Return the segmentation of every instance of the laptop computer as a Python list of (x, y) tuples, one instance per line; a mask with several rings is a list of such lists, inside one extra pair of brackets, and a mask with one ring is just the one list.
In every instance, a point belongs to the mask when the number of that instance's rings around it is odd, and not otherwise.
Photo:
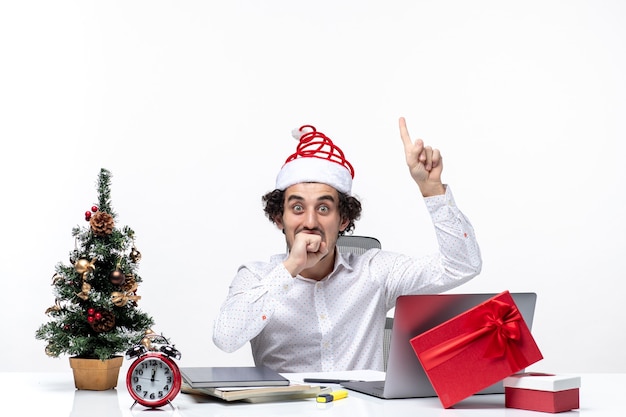
[[(452, 318), (497, 295), (497, 294), (426, 294), (401, 296), (396, 300), (396, 304), (385, 381), (352, 381), (341, 383), (344, 388), (385, 399), (432, 397), (437, 396), (409, 341), (414, 337)], [(530, 330), (532, 328), (537, 294), (530, 293), (510, 293)], [(499, 382), (479, 392), (478, 394), (487, 394), (504, 393), (503, 383)]]

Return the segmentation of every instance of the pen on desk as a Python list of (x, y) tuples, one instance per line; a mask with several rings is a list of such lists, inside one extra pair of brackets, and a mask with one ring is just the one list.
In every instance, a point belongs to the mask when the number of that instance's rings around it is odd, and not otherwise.
[(316, 378), (305, 378), (304, 377), (303, 382), (312, 383), (330, 383), (339, 384), (347, 382), (355, 382), (355, 380), (339, 379)]
[(349, 395), (347, 390), (337, 390), (327, 394), (321, 394), (317, 396), (317, 402), (322, 403), (326, 403), (334, 401), (345, 398)]

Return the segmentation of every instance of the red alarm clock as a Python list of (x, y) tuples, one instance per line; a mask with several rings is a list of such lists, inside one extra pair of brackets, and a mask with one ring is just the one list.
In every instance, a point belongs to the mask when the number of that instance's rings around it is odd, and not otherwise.
[[(128, 392), (135, 401), (131, 407), (138, 403), (146, 407), (155, 408), (168, 404), (173, 407), (171, 402), (181, 391), (182, 378), (179, 368), (171, 358), (180, 359), (181, 354), (174, 347), (167, 344), (167, 340), (161, 336), (148, 334), (141, 344), (129, 349), (126, 353), (127, 359), (136, 358), (127, 371), (126, 382)], [(153, 343), (165, 340), (165, 344), (156, 347)]]

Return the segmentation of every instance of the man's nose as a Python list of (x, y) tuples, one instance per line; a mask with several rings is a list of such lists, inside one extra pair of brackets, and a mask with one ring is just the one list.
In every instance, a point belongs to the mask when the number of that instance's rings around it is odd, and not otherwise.
[(306, 213), (305, 218), (304, 226), (310, 229), (315, 228), (318, 224), (317, 213), (314, 211), (310, 211)]

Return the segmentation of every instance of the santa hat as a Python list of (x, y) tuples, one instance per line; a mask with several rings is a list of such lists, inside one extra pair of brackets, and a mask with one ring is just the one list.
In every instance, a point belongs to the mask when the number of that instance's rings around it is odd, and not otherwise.
[(310, 125), (305, 125), (292, 131), (292, 136), (299, 141), (296, 152), (288, 157), (276, 178), (276, 189), (283, 190), (292, 185), (305, 182), (314, 182), (327, 184), (344, 193), (350, 195), (354, 170), (352, 166), (345, 158), (342, 150), (333, 144), (332, 140), (322, 133), (317, 131), (315, 127)]

